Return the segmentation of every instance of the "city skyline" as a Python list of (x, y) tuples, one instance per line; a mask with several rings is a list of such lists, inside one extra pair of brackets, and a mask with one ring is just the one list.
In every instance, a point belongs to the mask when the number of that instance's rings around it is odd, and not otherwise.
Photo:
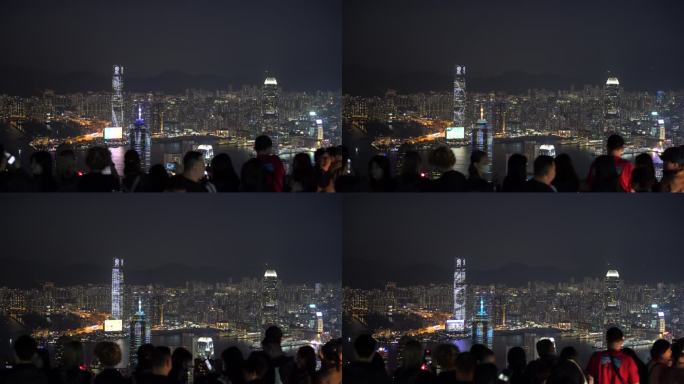
[[(519, 3), (494, 0), (486, 1), (445, 2), (440, 0), (391, 2), (387, 0), (369, 1), (345, 1), (343, 20), (344, 73), (343, 84), (344, 93), (359, 95), (379, 95), (391, 88), (404, 93), (448, 90), (454, 62), (466, 65), (470, 73), (470, 90), (519, 92), (530, 88), (569, 89), (572, 84), (577, 88), (598, 82), (610, 72), (625, 81), (629, 90), (668, 90), (684, 88), (684, 79), (676, 64), (684, 58), (684, 51), (678, 41), (684, 32), (678, 18), (684, 11), (682, 4), (670, 1), (590, 2), (535, 1)], [(650, 52), (666, 52), (672, 60), (653, 60)]]
[[(285, 282), (339, 282), (341, 260), (340, 201), (328, 199), (324, 196), (307, 196), (300, 198), (243, 195), (220, 200), (196, 198), (188, 205), (188, 196), (141, 196), (132, 200), (122, 196), (110, 196), (104, 205), (100, 196), (83, 196), (61, 199), (58, 204), (48, 196), (17, 196), (12, 205), (6, 200), (6, 214), (14, 220), (0, 224), (4, 239), (4, 266), (0, 275), (0, 281), (9, 286), (29, 286), (36, 281), (50, 281), (61, 284), (109, 282), (111, 278), (112, 258), (118, 257), (126, 260), (126, 282), (136, 284), (158, 283), (177, 284), (186, 281), (237, 281), (244, 276), (262, 276), (265, 264), (277, 270)], [(295, 240), (304, 228), (308, 236), (307, 249), (328, 249), (325, 253), (315, 257), (308, 252), (302, 252), (301, 243)], [(31, 241), (33, 233), (26, 228), (35, 228), (42, 241)], [(33, 218), (40, 212), (51, 212), (36, 223)], [(132, 219), (143, 212), (143, 224)], [(310, 225), (317, 222), (326, 222), (328, 226)], [(169, 205), (175, 206), (173, 212), (169, 211)]]
[[(668, 199), (642, 199), (641, 204), (634, 204), (627, 196), (593, 195), (578, 199), (574, 197), (523, 195), (501, 199), (491, 196), (470, 194), (457, 198), (436, 195), (418, 201), (410, 196), (348, 197), (345, 207), (343, 286), (366, 289), (381, 287), (389, 281), (403, 286), (410, 285), (448, 284), (453, 282), (454, 258), (465, 258), (469, 262), (467, 284), (505, 284), (511, 286), (525, 286), (530, 281), (568, 282), (573, 278), (578, 282), (587, 277), (602, 279), (608, 269), (618, 269), (623, 280), (633, 283), (675, 282), (679, 280), (677, 270), (684, 268), (682, 261), (673, 254), (668, 240), (683, 236), (677, 217), (684, 213), (678, 206)], [(373, 216), (383, 218), (382, 225), (361, 219), (371, 211)], [(643, 263), (649, 258), (656, 258), (663, 263)]]
[[(4, 3), (0, 18), (3, 44), (7, 53), (0, 61), (0, 67), (5, 68), (0, 83), (0, 91), (9, 86), (30, 91), (33, 87), (50, 89), (49, 84), (39, 84), (40, 78), (59, 83), (61, 78), (84, 79), (82, 84), (67, 84), (80, 90), (106, 90), (105, 85), (98, 88), (88, 82), (88, 77), (106, 77), (113, 62), (122, 63), (131, 78), (159, 78), (162, 89), (175, 87), (173, 74), (196, 78), (199, 89), (206, 80), (219, 82), (214, 89), (221, 89), (228, 85), (257, 84), (267, 70), (293, 85), (290, 90), (340, 89), (341, 2), (336, 0), (322, 2), (299, 0), (297, 6), (270, 0), (262, 0), (254, 3), (228, 2), (203, 2), (202, 7), (178, 1), (150, 1), (143, 4), (127, 1), (117, 7), (83, 1), (65, 3), (35, 2), (30, 4), (14, 1)], [(23, 79), (21, 83), (12, 82), (10, 74), (23, 72), (40, 73), (39, 79)], [(110, 19), (138, 27), (124, 28), (112, 34)], [(36, 24), (43, 33), (22, 33), (22, 26), (28, 23)], [(58, 28), (42, 29), (54, 24), (55, 17), (72, 21)], [(311, 55), (302, 52), (316, 52), (316, 60), (311, 60)], [(74, 44), (54, 44), (55, 41), (70, 41)]]

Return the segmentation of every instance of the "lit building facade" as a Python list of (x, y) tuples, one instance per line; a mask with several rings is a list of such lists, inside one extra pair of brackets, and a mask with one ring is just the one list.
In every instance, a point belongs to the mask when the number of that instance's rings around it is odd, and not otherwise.
[(465, 65), (456, 64), (454, 70), (453, 104), (453, 126), (458, 127), (465, 127), (466, 95), (466, 69)]
[(113, 68), (112, 87), (111, 106), (111, 118), (113, 127), (124, 127), (124, 115), (123, 80), (124, 67), (119, 65), (114, 65)]
[(136, 352), (141, 345), (150, 343), (151, 339), (151, 331), (144, 312), (142, 308), (142, 303), (140, 299), (138, 301), (138, 311), (133, 316), (130, 324), (129, 341), (129, 363), (131, 368), (137, 364), (137, 357)]
[(264, 328), (273, 325), (277, 325), (278, 307), (277, 293), (278, 283), (278, 279), (276, 271), (272, 269), (269, 269), (265, 271), (262, 281), (261, 322), (261, 324)]
[(620, 308), (619, 295), (620, 277), (617, 270), (608, 270), (605, 277), (604, 284), (604, 326), (620, 325)]
[(111, 286), (111, 318), (114, 320), (122, 320), (123, 314), (122, 310), (123, 308), (123, 300), (124, 280), (123, 267), (124, 261), (120, 258), (114, 258), (113, 262)]
[(453, 294), (454, 298), (453, 309), (453, 318), (454, 322), (451, 331), (458, 332), (465, 332), (465, 323), (466, 315), (465, 311), (466, 305), (466, 260), (463, 258), (455, 258), (455, 265), (453, 287)]
[(147, 171), (151, 165), (151, 135), (149, 130), (142, 115), (142, 107), (138, 106), (138, 117), (129, 132), (129, 139), (130, 149), (135, 150), (138, 154), (140, 158), (141, 167), (143, 171)]
[(278, 85), (276, 77), (266, 77), (263, 84), (262, 93), (262, 118), (263, 124), (262, 131), (268, 133), (275, 133), (278, 129)]

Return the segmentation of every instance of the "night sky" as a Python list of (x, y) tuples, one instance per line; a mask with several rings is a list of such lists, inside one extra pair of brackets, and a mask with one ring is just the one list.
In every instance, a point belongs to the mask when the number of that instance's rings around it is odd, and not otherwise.
[(344, 92), (352, 94), (380, 93), (389, 88), (405, 91), (448, 90), (453, 80), (453, 67), (456, 63), (468, 65), (469, 88), (477, 90), (518, 90), (536, 87), (567, 88), (573, 83), (578, 89), (584, 84), (605, 84), (606, 71), (611, 70), (627, 89), (663, 90), (684, 88), (684, 73), (680, 70), (684, 57), (684, 2), (676, 0), (575, 0), (537, 0), (521, 1), (499, 0), (346, 0), (344, 4), (344, 86)]
[(54, 281), (62, 284), (108, 282), (111, 278), (111, 258), (124, 257), (126, 266), (125, 277), (128, 282), (182, 284), (186, 281), (227, 281), (230, 277), (238, 281), (243, 277), (262, 277), (265, 263), (276, 269), (282, 281), (293, 283), (339, 282), (341, 274), (341, 200), (319, 195), (235, 195), (229, 196), (151, 195), (29, 195), (2, 197), (3, 219), (0, 225), (2, 240), (0, 285), (31, 285), (35, 280)]
[(35, 1), (9, 0), (0, 3), (0, 67), (32, 68), (51, 72), (46, 77), (85, 72), (109, 75), (113, 64), (124, 64), (128, 78), (146, 78), (170, 71), (177, 71), (185, 74), (218, 76), (237, 84), (261, 84), (266, 69), (276, 76), (286, 89), (338, 90), (341, 86), (341, 0), (260, 0), (246, 1), (236, 0), (216, 1), (148, 0), (142, 1), (42, 0)]
[(421, 195), (347, 196), (345, 202), (343, 284), (362, 288), (383, 286), (388, 281), (408, 284), (451, 283), (455, 257), (466, 257), (468, 267), (467, 278), (470, 283), (502, 283), (517, 285), (533, 281), (568, 282), (572, 276), (579, 282), (586, 277), (604, 277), (610, 263), (627, 283), (681, 282), (681, 273), (684, 269), (680, 243), (684, 236), (684, 206), (678, 196), (656, 195), (644, 196), (608, 194), (600, 195), (518, 195), (496, 196), (484, 194), (450, 195)]

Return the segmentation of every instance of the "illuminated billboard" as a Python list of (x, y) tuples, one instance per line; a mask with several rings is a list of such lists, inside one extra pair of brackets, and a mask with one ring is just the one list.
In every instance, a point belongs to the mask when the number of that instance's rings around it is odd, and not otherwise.
[(446, 327), (445, 327), (447, 332), (459, 332), (463, 331), (464, 327), (464, 320), (447, 320), (446, 323)]
[(465, 137), (465, 132), (464, 127), (447, 127), (445, 131), (446, 133), (446, 140), (453, 140), (464, 139)]
[(104, 323), (104, 332), (121, 332), (123, 328), (122, 320), (105, 320)]
[(105, 127), (104, 130), (103, 135), (105, 140), (119, 140), (123, 138), (123, 132), (121, 127)]

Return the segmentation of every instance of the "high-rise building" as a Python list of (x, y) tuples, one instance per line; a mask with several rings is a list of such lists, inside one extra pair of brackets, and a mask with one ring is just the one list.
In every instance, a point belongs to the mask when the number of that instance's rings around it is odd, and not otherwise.
[(620, 315), (619, 292), (620, 278), (617, 270), (608, 270), (605, 277), (604, 284), (604, 326), (613, 326), (620, 325)]
[(620, 109), (619, 105), (620, 91), (620, 83), (616, 77), (609, 77), (606, 82), (604, 89), (604, 96), (603, 100), (604, 106), (604, 133), (616, 132), (625, 133), (620, 131)]
[[(490, 160), (490, 165), (493, 158), (493, 136), (488, 123), (484, 115), (484, 108), (481, 104), (480, 109), (480, 116), (473, 128), (471, 142), (473, 150), (479, 150), (485, 152)], [(491, 165), (483, 172), (486, 179), (491, 179)]]
[(491, 348), (493, 340), (493, 330), (489, 323), (489, 317), (485, 308), (484, 298), (480, 296), (479, 311), (474, 315), (472, 325), (472, 340), (473, 344), (482, 344)]
[(658, 313), (658, 324), (659, 338), (665, 338), (666, 328), (666, 326), (664, 312), (660, 311)]
[(453, 320), (455, 321), (452, 330), (456, 332), (465, 332), (465, 321), (466, 315), (465, 311), (466, 305), (466, 260), (463, 258), (455, 258), (455, 265), (453, 287), (454, 304), (453, 305)]
[(133, 316), (130, 325), (130, 329), (129, 336), (130, 340), (129, 349), (129, 363), (131, 368), (137, 364), (137, 357), (136, 352), (141, 345), (150, 343), (151, 337), (151, 331), (146, 319), (145, 313), (142, 308), (142, 302), (140, 298), (138, 301), (138, 311)]
[(457, 64), (455, 67), (453, 96), (453, 127), (465, 127), (466, 94), (466, 66)]
[(113, 65), (112, 89), (111, 106), (112, 113), (111, 122), (113, 127), (120, 127), (124, 128), (124, 117), (123, 79), (123, 75), (124, 67), (119, 65)]
[(122, 311), (123, 307), (123, 292), (124, 286), (123, 263), (123, 259), (119, 258), (114, 258), (113, 263), (111, 287), (111, 319), (116, 320), (122, 320), (123, 315)]
[(135, 150), (138, 154), (140, 158), (141, 167), (144, 171), (148, 170), (151, 165), (151, 134), (142, 116), (142, 107), (138, 105), (138, 116), (129, 132), (129, 137), (130, 149)]
[(276, 271), (272, 269), (267, 269), (264, 274), (262, 281), (262, 291), (261, 314), (261, 324), (264, 328), (273, 325), (277, 325), (278, 305), (277, 294), (278, 280)]
[(278, 125), (278, 84), (275, 77), (266, 77), (263, 84), (262, 93), (262, 119), (263, 123), (262, 130), (264, 132), (273, 133), (277, 131)]

